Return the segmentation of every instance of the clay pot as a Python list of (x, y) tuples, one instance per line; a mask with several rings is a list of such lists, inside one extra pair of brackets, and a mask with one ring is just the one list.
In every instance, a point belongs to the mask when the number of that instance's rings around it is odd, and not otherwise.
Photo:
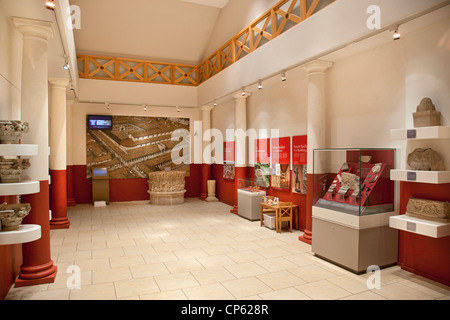
[(9, 231), (13, 231), (18, 230), (24, 218), (30, 214), (31, 208), (30, 204), (2, 204), (0, 207), (0, 212), (1, 230), (2, 232)]

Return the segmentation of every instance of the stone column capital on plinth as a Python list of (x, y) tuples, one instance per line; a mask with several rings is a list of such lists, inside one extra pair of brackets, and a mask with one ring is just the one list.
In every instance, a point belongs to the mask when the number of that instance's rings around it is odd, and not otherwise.
[(328, 61), (316, 60), (313, 61), (308, 63), (302, 66), (301, 68), (305, 70), (308, 74), (312, 74), (321, 73), (325, 72), (325, 71), (333, 66), (333, 63)]
[(21, 34), (25, 37), (31, 37), (46, 41), (54, 37), (54, 32), (53, 23), (49, 21), (45, 21), (32, 19), (27, 18), (13, 17), (13, 22), (16, 27)]

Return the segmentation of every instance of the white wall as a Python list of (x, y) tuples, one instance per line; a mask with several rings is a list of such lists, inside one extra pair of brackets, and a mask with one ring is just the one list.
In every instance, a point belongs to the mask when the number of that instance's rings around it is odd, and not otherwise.
[(5, 1), (0, 1), (0, 119), (5, 120), (20, 120), (21, 98), (21, 81), (22, 59), (22, 41), (20, 35), (14, 26), (6, 8), (7, 2)]

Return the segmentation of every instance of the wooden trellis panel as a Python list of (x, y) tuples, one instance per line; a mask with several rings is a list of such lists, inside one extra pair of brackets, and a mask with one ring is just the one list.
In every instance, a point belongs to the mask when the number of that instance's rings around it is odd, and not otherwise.
[(85, 55), (78, 55), (78, 68), (80, 78), (111, 80), (144, 82), (191, 86), (197, 86), (228, 67), (260, 47), (311, 16), (337, 0), (281, 0), (275, 5), (234, 37), (208, 58), (197, 66), (137, 60)]

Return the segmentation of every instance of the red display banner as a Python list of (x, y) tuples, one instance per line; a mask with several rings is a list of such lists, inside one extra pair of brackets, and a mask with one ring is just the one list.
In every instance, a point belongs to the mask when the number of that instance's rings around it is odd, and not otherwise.
[(234, 163), (235, 161), (235, 141), (231, 141), (229, 142), (224, 142), (224, 162), (226, 163), (230, 163), (230, 162)]
[(268, 138), (266, 139), (257, 139), (255, 144), (256, 148), (256, 163), (264, 163), (269, 164), (270, 162), (270, 139)]
[(303, 136), (296, 136), (292, 137), (292, 159), (293, 165), (307, 165), (307, 136), (305, 135)]
[(285, 137), (281, 138), (276, 138), (272, 139), (272, 164), (290, 164), (290, 137)]

